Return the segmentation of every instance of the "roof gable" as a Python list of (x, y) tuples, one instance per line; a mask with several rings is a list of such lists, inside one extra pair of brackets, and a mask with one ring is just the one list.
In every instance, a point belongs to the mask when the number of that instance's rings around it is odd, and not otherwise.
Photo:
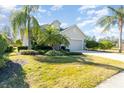
[[(70, 38), (74, 38), (75, 37), (75, 38), (82, 38), (82, 37), (85, 37), (85, 34), (80, 29), (77, 25), (73, 25), (66, 28), (64, 28), (64, 29), (60, 27), (60, 31), (61, 31), (61, 33), (65, 33), (67, 35), (70, 36)], [(53, 22), (61, 23), (57, 20), (53, 21), (51, 24), (44, 24), (44, 25), (41, 25), (41, 29), (44, 31), (46, 26), (47, 27), (48, 25), (52, 25)], [(72, 37), (71, 37), (71, 35), (68, 34), (74, 34), (77, 35), (77, 36), (72, 35)], [(78, 36), (78, 37), (77, 36)]]
[(84, 38), (85, 36), (83, 32), (75, 25), (71, 26), (62, 31), (61, 33), (65, 35), (71, 39), (79, 39), (80, 40)]

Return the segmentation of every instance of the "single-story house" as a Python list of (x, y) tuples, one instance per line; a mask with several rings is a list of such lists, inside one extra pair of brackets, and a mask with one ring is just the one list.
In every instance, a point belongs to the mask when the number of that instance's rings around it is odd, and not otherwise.
[(61, 28), (61, 23), (57, 20), (54, 21), (50, 24), (53, 25), (57, 28), (60, 29), (61, 33), (62, 34), (66, 36), (70, 43), (71, 44), (67, 47), (65, 48), (68, 49), (71, 51), (79, 51), (84, 49), (85, 45), (84, 41), (85, 35), (84, 34), (78, 26), (74, 25), (70, 26), (66, 28), (65, 29)]

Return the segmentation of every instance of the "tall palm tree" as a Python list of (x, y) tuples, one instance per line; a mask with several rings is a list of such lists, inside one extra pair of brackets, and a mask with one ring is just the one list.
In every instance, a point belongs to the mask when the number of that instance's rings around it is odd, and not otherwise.
[(32, 13), (37, 11), (39, 7), (40, 6), (32, 5), (24, 5), (26, 6), (22, 6), (22, 8), (20, 10), (16, 11), (13, 12), (10, 18), (11, 18), (11, 23), (13, 30), (15, 38), (16, 37), (18, 32), (20, 32), (22, 39), (21, 37), (22, 41), (24, 37), (24, 33), (27, 33), (28, 41), (28, 49), (31, 49), (32, 48), (31, 43), (32, 29), (33, 27), (37, 27), (40, 28), (40, 27), (37, 20), (32, 14)]
[(118, 43), (119, 47), (119, 53), (123, 52), (122, 51), (122, 31), (124, 23), (124, 10), (123, 6), (121, 6), (118, 8), (107, 7), (111, 10), (112, 14), (110, 15), (101, 17), (98, 21), (97, 24), (105, 28), (104, 29), (103, 31), (106, 31), (111, 29), (111, 27), (118, 26), (119, 32), (119, 43), (118, 41), (119, 45)]

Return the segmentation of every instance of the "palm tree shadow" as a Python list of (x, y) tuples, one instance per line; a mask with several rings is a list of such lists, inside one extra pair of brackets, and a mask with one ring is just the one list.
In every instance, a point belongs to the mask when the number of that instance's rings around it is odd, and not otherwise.
[(12, 61), (8, 62), (7, 62), (6, 66), (7, 65), (6, 67), (1, 69), (0, 72), (0, 87), (3, 88), (26, 88), (27, 87), (28, 89), (29, 85), (27, 82), (25, 82), (24, 78), (25, 80), (25, 75), (24, 71), (22, 67), (19, 63), (11, 62)]
[(83, 58), (87, 56), (66, 56), (64, 57), (49, 57), (41, 59), (43, 58), (41, 57), (36, 57), (35, 60), (36, 60), (43, 63), (56, 64), (61, 64), (66, 63), (64, 64), (68, 63), (72, 63), (77, 62), (83, 66), (84, 65), (96, 66), (99, 67), (108, 69), (112, 70), (116, 70), (123, 71), (124, 69), (124, 68), (123, 68), (116, 66), (108, 64), (101, 63), (97, 63), (86, 60), (87, 59)]
[(123, 68), (111, 65), (99, 63), (94, 63), (89, 61), (85, 61), (84, 63), (83, 61), (83, 64), (88, 65), (100, 67), (112, 70), (116, 70), (123, 71), (124, 69)]
[[(80, 64), (85, 65), (95, 66), (104, 68), (112, 70), (116, 70), (123, 71), (124, 69), (124, 68), (123, 68), (109, 64), (99, 63), (97, 63), (86, 60), (85, 59), (84, 57), (77, 57), (77, 61), (78, 60)], [(86, 56), (85, 55), (85, 57), (86, 57)], [(88, 59), (89, 59), (89, 58), (88, 57)]]

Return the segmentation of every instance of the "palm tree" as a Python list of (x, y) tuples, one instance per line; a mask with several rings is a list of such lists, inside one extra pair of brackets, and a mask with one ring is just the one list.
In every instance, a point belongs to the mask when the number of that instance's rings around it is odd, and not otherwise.
[(62, 35), (59, 30), (59, 28), (58, 30), (55, 26), (51, 25), (48, 25), (43, 32), (43, 34), (41, 34), (41, 38), (39, 40), (41, 41), (38, 41), (48, 46), (52, 47), (53, 50), (56, 50), (56, 46), (60, 46), (62, 44), (66, 46), (70, 45), (69, 44), (69, 42), (66, 37), (67, 36)]
[(19, 10), (14, 12), (13, 12), (10, 18), (11, 18), (11, 23), (13, 30), (15, 38), (16, 37), (18, 32), (20, 32), (21, 38), (23, 41), (24, 35), (25, 34), (27, 33), (28, 41), (28, 49), (31, 49), (32, 48), (31, 43), (32, 29), (33, 28), (35, 27), (40, 28), (40, 27), (37, 20), (32, 14), (34, 12), (36, 12), (36, 9), (37, 11), (39, 6), (33, 5), (26, 5), (24, 6)]
[(9, 26), (5, 25), (7, 26), (3, 26), (1, 30), (2, 36), (6, 39), (7, 43), (11, 45), (12, 43), (13, 45), (13, 39), (11, 35), (11, 31)]
[(119, 53), (123, 52), (122, 51), (122, 31), (124, 23), (124, 10), (123, 6), (121, 6), (118, 8), (107, 7), (111, 10), (112, 14), (113, 15), (104, 16), (99, 19), (97, 23), (99, 25), (105, 28), (104, 29), (103, 31), (107, 31), (111, 29), (111, 27), (116, 26), (118, 26), (119, 32), (119, 43), (118, 41), (119, 45), (118, 43), (119, 47)]

